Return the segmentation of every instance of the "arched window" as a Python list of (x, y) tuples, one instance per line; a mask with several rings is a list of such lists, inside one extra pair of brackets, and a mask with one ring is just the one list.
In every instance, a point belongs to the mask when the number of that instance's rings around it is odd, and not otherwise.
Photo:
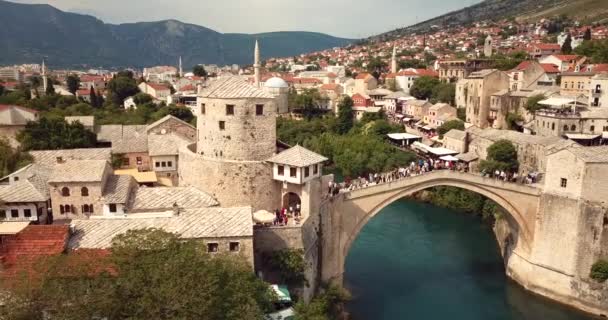
[(574, 125), (571, 126), (571, 131), (576, 131), (576, 126)]
[(82, 207), (82, 212), (85, 213), (89, 213), (89, 206), (88, 204), (84, 204)]
[(89, 196), (89, 191), (87, 187), (82, 187), (81, 190), (81, 196), (85, 197), (88, 196)]
[(569, 126), (565, 125), (564, 124), (563, 131), (568, 131), (568, 127)]
[(555, 123), (552, 123), (552, 127), (551, 125), (553, 131), (554, 129), (555, 131)]
[(63, 187), (61, 190), (61, 192), (62, 196), (67, 197), (71, 196), (70, 195), (70, 189), (67, 187)]
[(59, 209), (60, 207), (60, 214), (64, 214), (65, 213), (65, 209), (64, 205), (60, 205)]

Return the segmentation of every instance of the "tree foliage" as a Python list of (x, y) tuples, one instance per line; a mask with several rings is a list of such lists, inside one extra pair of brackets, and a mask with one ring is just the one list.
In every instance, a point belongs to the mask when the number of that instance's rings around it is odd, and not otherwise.
[(71, 74), (67, 76), (66, 81), (68, 91), (73, 94), (76, 94), (76, 91), (79, 89), (80, 85), (80, 79), (77, 75), (73, 74)]
[(342, 314), (342, 307), (344, 303), (351, 299), (350, 294), (343, 289), (334, 285), (332, 285), (324, 289), (322, 293), (314, 297), (311, 302), (307, 304), (302, 301), (298, 302), (295, 307), (295, 320), (325, 320), (340, 319)]
[(561, 50), (562, 54), (571, 54), (573, 50), (572, 45), (572, 39), (570, 35), (567, 35), (567, 36), (562, 45)]
[(338, 134), (344, 134), (348, 132), (353, 127), (354, 123), (354, 116), (353, 109), (354, 103), (352, 99), (348, 96), (344, 96), (338, 105), (338, 111), (336, 129)]
[(436, 87), (440, 85), (439, 79), (432, 77), (427, 76), (423, 76), (416, 79), (410, 90), (411, 95), (421, 100), (426, 100), (431, 98), (436, 89)]
[(195, 65), (192, 71), (195, 76), (206, 78), (208, 75), (207, 71), (205, 70), (204, 66), (200, 65)]
[(122, 71), (110, 80), (107, 86), (108, 92), (108, 98), (116, 105), (122, 105), (124, 101), (127, 97), (132, 96), (136, 94), (140, 91), (137, 85), (136, 81), (133, 77), (131, 72), (127, 71)]
[(528, 99), (525, 106), (525, 109), (529, 112), (533, 114), (539, 110), (543, 108), (543, 106), (539, 104), (539, 102), (547, 98), (543, 95), (541, 93), (540, 95), (536, 95), (529, 98)]
[(324, 99), (316, 88), (311, 89), (306, 89), (299, 93), (295, 93), (295, 96), (292, 97), (291, 105), (294, 111), (303, 115), (306, 119), (310, 119), (321, 114), (321, 104)]
[(483, 160), (480, 165), (481, 169), (489, 172), (493, 172), (496, 170), (510, 172), (518, 171), (519, 165), (517, 150), (511, 141), (505, 139), (501, 139), (489, 146), (487, 150), (487, 160)]
[(608, 63), (608, 39), (601, 40), (595, 40), (585, 41), (574, 50), (576, 54), (585, 56), (590, 58), (592, 63)]
[(304, 251), (301, 249), (284, 249), (273, 253), (268, 260), (268, 266), (279, 274), (280, 281), (290, 286), (300, 287), (304, 285), (309, 285), (304, 273), (306, 264), (304, 257)]
[(453, 129), (461, 130), (465, 130), (464, 122), (462, 120), (456, 119), (455, 120), (451, 120), (446, 122), (436, 129), (441, 138), (442, 137), (448, 132)]
[(28, 153), (24, 152), (19, 148), (12, 147), (8, 141), (0, 137), (0, 176), (4, 177), (5, 176), (27, 165), (33, 161), (32, 157)]
[(590, 278), (591, 278), (599, 282), (605, 282), (608, 278), (608, 261), (604, 260), (599, 260), (592, 265), (590, 274)]
[(114, 239), (109, 256), (97, 258), (86, 258), (87, 251), (61, 256), (44, 261), (45, 266), (39, 283), (33, 286), (27, 280), (13, 286), (11, 298), (7, 299), (5, 308), (0, 309), (0, 319), (94, 319), (105, 318), (110, 320), (127, 319), (139, 320), (156, 319), (198, 319), (223, 320), (262, 319), (264, 314), (270, 310), (276, 297), (266, 284), (255, 276), (249, 264), (241, 257), (222, 255), (211, 256), (205, 253), (201, 243), (194, 241), (181, 241), (177, 235), (156, 229), (130, 230)]
[(63, 149), (86, 148), (94, 147), (96, 144), (96, 135), (92, 132), (84, 128), (82, 124), (78, 122), (69, 124), (64, 119), (52, 119), (42, 118), (37, 122), (29, 122), (24, 129), (18, 134), (17, 138), (24, 150), (52, 150)]

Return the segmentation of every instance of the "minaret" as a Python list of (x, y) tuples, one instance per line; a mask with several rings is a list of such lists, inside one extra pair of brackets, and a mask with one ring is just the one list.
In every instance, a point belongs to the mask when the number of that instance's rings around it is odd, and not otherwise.
[(183, 76), (182, 60), (182, 58), (180, 55), (179, 60), (179, 77), (182, 78)]
[(43, 92), (45, 92), (46, 94), (48, 83), (48, 79), (47, 79), (45, 63), (44, 59), (43, 59), (41, 68), (41, 72), (43, 84)]
[(484, 56), (488, 58), (489, 58), (492, 56), (493, 52), (492, 42), (493, 40), (491, 36), (492, 35), (488, 35), (485, 41), (484, 48)]
[(258, 41), (256, 38), (254, 53), (254, 66), (253, 64), (254, 70), (254, 83), (256, 87), (260, 87), (260, 53)]
[(397, 57), (396, 59), (397, 52), (396, 45), (395, 47), (394, 45), (393, 50), (391, 65), (391, 73), (397, 73)]

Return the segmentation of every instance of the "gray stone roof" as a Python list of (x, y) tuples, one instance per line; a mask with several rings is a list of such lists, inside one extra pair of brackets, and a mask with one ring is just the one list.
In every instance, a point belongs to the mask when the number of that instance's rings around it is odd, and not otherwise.
[(218, 78), (210, 83), (208, 87), (201, 92), (200, 96), (206, 98), (234, 99), (243, 98), (257, 98), (274, 99), (274, 96), (260, 89), (255, 87), (242, 78), (235, 76), (226, 77)]
[(30, 151), (35, 163), (44, 167), (52, 167), (58, 163), (58, 158), (61, 157), (63, 161), (76, 160), (102, 160), (111, 161), (111, 148), (89, 148), (87, 149), (76, 149), (56, 150), (34, 151)]
[(97, 134), (97, 140), (104, 142), (109, 142), (112, 144), (111, 149), (113, 153), (118, 154), (148, 152), (147, 126), (143, 125), (101, 125)]
[(444, 139), (445, 137), (457, 140), (462, 140), (463, 142), (466, 136), (466, 132), (461, 130), (455, 129), (453, 129), (444, 134)]
[(405, 103), (409, 105), (420, 106), (424, 106), (425, 104), (429, 104), (431, 103), (425, 100), (410, 100)]
[(280, 153), (274, 156), (267, 160), (269, 162), (286, 165), (294, 167), (305, 167), (324, 162), (328, 160), (328, 159), (299, 145), (297, 145)]
[(164, 117), (151, 124), (146, 127), (146, 131), (149, 131), (159, 125), (169, 120), (173, 120), (177, 121), (182, 124), (190, 127), (194, 128), (192, 125), (178, 118), (171, 115), (168, 115)]
[(0, 185), (0, 201), (8, 203), (22, 203), (39, 202), (43, 202), (48, 201), (49, 197), (39, 190), (37, 189), (35, 185), (28, 180), (23, 180), (21, 181), (15, 182), (9, 185)]
[(482, 70), (470, 73), (467, 79), (483, 78), (499, 70), (495, 69), (485, 69), (483, 70)]
[(176, 202), (180, 208), (192, 209), (193, 208), (202, 208), (216, 206), (220, 204), (210, 195), (193, 187), (156, 187), (152, 188), (144, 187), (140, 187), (136, 191), (130, 202), (129, 209), (130, 212), (141, 212), (170, 210)]
[(585, 162), (592, 163), (608, 163), (608, 146), (585, 147), (581, 146), (571, 147), (567, 149), (580, 159)]
[(526, 144), (540, 145), (546, 147), (554, 144), (559, 142), (564, 139), (557, 137), (549, 136), (545, 136), (531, 135), (509, 130), (501, 130), (490, 128), (483, 129), (483, 130), (476, 127), (471, 127), (468, 131), (475, 135), (493, 141), (497, 141), (503, 139), (509, 140), (510, 141), (521, 145)]
[(394, 92), (386, 96), (385, 99), (396, 99), (404, 97), (410, 97), (411, 95), (404, 93), (406, 92), (400, 91), (396, 91), (398, 92)]
[(102, 196), (103, 198), (103, 202), (108, 204), (112, 203), (117, 204), (125, 204), (127, 203), (132, 192), (135, 192), (134, 188), (138, 188), (132, 176), (128, 175), (113, 175), (108, 177), (108, 179), (105, 184)]
[(105, 171), (110, 169), (109, 163), (105, 160), (72, 160), (54, 166), (48, 182), (51, 183), (74, 182), (101, 182), (103, 178)]
[(150, 134), (148, 137), (148, 151), (150, 156), (157, 156), (178, 155), (179, 148), (187, 145), (191, 143), (185, 139), (173, 134), (163, 135)]
[(129, 215), (123, 218), (108, 218), (80, 220), (72, 220), (73, 233), (67, 246), (71, 249), (92, 248), (109, 248), (114, 237), (128, 231), (149, 228), (155, 228), (162, 229), (168, 232), (179, 234), (182, 239), (190, 239), (218, 238), (231, 237), (253, 237), (252, 210), (249, 206), (241, 208), (206, 208), (181, 210), (179, 216), (173, 216), (153, 214), (144, 214)]
[(67, 116), (63, 119), (65, 119), (65, 121), (69, 123), (80, 122), (83, 126), (88, 127), (93, 127), (95, 122), (95, 120), (94, 116)]

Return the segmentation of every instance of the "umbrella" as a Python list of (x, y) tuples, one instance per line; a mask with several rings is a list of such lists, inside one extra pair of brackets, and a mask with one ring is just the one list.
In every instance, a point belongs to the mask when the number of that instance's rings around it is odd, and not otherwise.
[(264, 224), (269, 223), (273, 223), (275, 219), (275, 214), (269, 212), (265, 210), (260, 210), (253, 213), (253, 219), (256, 223), (260, 223)]

